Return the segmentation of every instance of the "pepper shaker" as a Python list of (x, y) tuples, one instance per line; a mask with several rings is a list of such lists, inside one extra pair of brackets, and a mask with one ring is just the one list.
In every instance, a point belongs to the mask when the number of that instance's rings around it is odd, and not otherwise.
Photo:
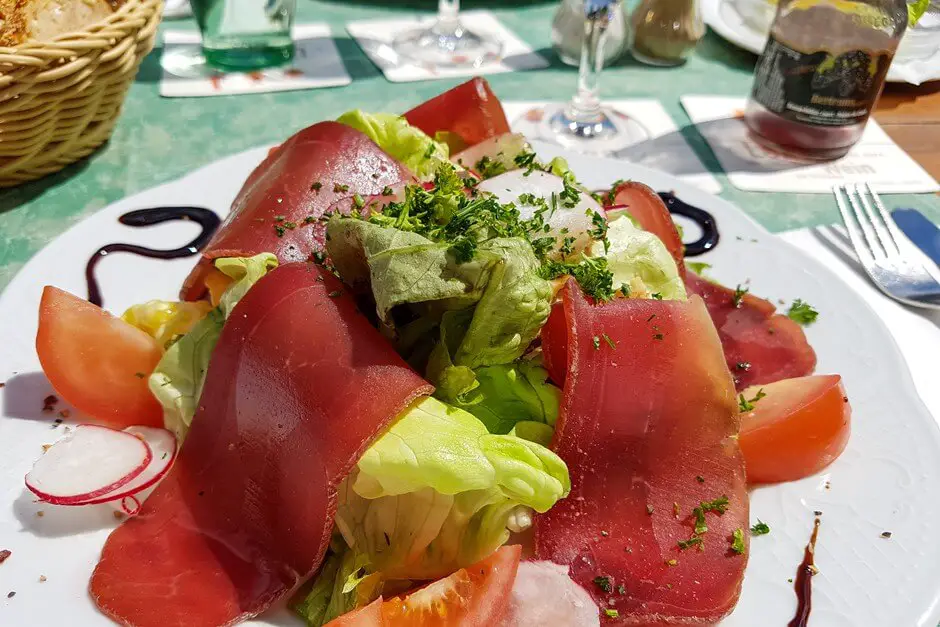
[(657, 66), (673, 66), (682, 64), (705, 33), (705, 26), (700, 7), (699, 0), (641, 0), (631, 16), (632, 37), (631, 52), (638, 61)]
[[(564, 63), (577, 67), (580, 63), (582, 44), (585, 36), (583, 0), (562, 0), (552, 22), (552, 44), (554, 49)], [(624, 8), (613, 13), (606, 32), (603, 48), (604, 65), (610, 65), (620, 57), (626, 48), (628, 31), (628, 21), (625, 5)]]

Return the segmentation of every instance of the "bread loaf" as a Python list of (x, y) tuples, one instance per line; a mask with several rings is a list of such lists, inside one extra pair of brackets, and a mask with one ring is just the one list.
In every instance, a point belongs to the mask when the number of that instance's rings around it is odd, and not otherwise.
[(62, 34), (80, 30), (106, 17), (119, 8), (124, 0), (0, 0), (0, 46), (16, 46), (28, 40), (48, 41)]

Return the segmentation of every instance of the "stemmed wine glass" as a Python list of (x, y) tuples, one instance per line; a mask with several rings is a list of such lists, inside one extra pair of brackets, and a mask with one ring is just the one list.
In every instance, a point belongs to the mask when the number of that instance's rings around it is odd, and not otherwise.
[(490, 34), (471, 31), (464, 27), (459, 18), (459, 0), (439, 0), (439, 8), (436, 20), (431, 26), (408, 31), (396, 37), (391, 46), (401, 57), (420, 64), (442, 67), (478, 67), (485, 63), (498, 60), (502, 57), (503, 43)]
[[(583, 0), (583, 8), (585, 35), (582, 43), (577, 92), (567, 104), (547, 104), (536, 117), (540, 120), (539, 136), (579, 152), (598, 154), (613, 154), (632, 144), (648, 139), (649, 135), (641, 125), (624, 114), (603, 105), (599, 96), (599, 77), (604, 63), (603, 50), (608, 28), (616, 12), (621, 10), (622, 0)], [(533, 120), (533, 114), (529, 111), (528, 118)]]

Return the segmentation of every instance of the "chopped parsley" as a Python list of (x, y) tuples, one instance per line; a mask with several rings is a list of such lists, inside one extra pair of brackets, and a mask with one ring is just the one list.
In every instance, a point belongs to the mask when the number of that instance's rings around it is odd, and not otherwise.
[(686, 261), (685, 264), (686, 267), (698, 275), (703, 276), (704, 272), (712, 267), (712, 265), (708, 263), (702, 262), (698, 262)]
[(728, 505), (728, 497), (723, 495), (711, 501), (705, 502), (701, 502), (698, 506), (693, 509), (693, 516), (695, 520), (694, 533), (700, 535), (706, 533), (708, 529), (705, 516), (706, 512), (715, 512), (720, 515), (725, 513)]
[(757, 523), (751, 526), (750, 531), (752, 535), (756, 536), (770, 534), (770, 527), (765, 523), (758, 519)]
[(746, 399), (743, 393), (739, 394), (738, 400), (739, 412), (746, 412), (754, 410), (755, 406), (754, 404), (766, 396), (766, 394), (761, 387), (757, 392), (754, 397), (750, 399)]
[(598, 576), (593, 579), (593, 583), (599, 587), (603, 592), (608, 593), (612, 592), (612, 587), (610, 579), (608, 576)]
[(347, 192), (349, 190), (349, 186), (344, 184), (334, 183), (333, 190), (334, 194), (335, 193)]
[(535, 159), (536, 156), (534, 152), (530, 151), (524, 151), (517, 155), (514, 159), (515, 164), (521, 168), (530, 169), (536, 167), (537, 163)]
[(607, 608), (604, 611), (605, 615), (609, 618), (616, 619), (614, 618), (619, 618), (619, 612), (617, 609)]
[(322, 183), (318, 181), (312, 184), (310, 188), (313, 191), (319, 192), (322, 188)]
[(813, 324), (818, 319), (818, 312), (812, 306), (800, 299), (795, 299), (788, 310), (787, 314), (789, 318), (801, 325), (806, 326)]
[(626, 594), (626, 590), (625, 585), (621, 584), (617, 586), (617, 593), (621, 595), (622, 595)]
[(697, 475), (695, 478), (697, 482), (702, 483), (706, 482), (705, 481), (704, 477), (700, 475)]
[(700, 545), (704, 544), (702, 538), (698, 536), (693, 536), (686, 540), (677, 542), (678, 548), (681, 550), (685, 550), (694, 546)]
[(391, 187), (390, 186), (386, 186), (382, 189), (381, 194), (383, 196), (390, 196), (394, 193)]
[(657, 300), (663, 300), (663, 297), (661, 293), (657, 292), (651, 294), (651, 298)]
[(146, 377), (145, 373), (141, 372), (135, 372), (135, 374), (134, 376), (140, 379), (144, 379)]
[(361, 209), (365, 206), (365, 202), (363, 198), (358, 194), (354, 194), (353, 199), (354, 204), (357, 209)]
[(620, 187), (628, 181), (621, 179), (615, 181), (607, 192), (602, 204), (609, 206), (615, 204), (615, 198), (618, 192)]
[(731, 550), (738, 554), (744, 554), (746, 549), (745, 544), (743, 529), (739, 528), (734, 530), (732, 534)]
[(732, 303), (735, 308), (739, 308), (741, 307), (744, 296), (749, 292), (749, 288), (744, 288), (739, 284), (736, 288), (733, 294), (732, 299)]
[(661, 333), (657, 333), (652, 336), (652, 338), (655, 340), (660, 341), (664, 339), (664, 335)]
[(275, 226), (274, 224), (274, 229), (277, 236), (278, 237), (283, 237), (286, 231), (286, 229), (282, 226), (280, 224), (276, 224)]
[(612, 299), (615, 295), (612, 284), (613, 275), (608, 268), (606, 257), (590, 258), (585, 257), (578, 263), (569, 262), (547, 261), (539, 268), (539, 273), (544, 279), (551, 280), (564, 275), (569, 275), (575, 278), (581, 287), (585, 294), (599, 301), (607, 301)]
[(675, 566), (678, 564), (678, 560), (674, 559), (670, 559), (665, 562), (667, 566), (671, 566), (669, 567)]
[(601, 336), (603, 340), (607, 343), (610, 348), (616, 350), (616, 344), (606, 333)]
[(506, 165), (501, 161), (492, 159), (488, 156), (483, 156), (480, 160), (476, 162), (474, 169), (479, 176), (483, 179), (491, 178), (500, 175), (507, 171)]
[(456, 239), (450, 247), (450, 251), (454, 254), (456, 262), (460, 264), (466, 263), (470, 261), (474, 258), (477, 248), (477, 242), (471, 238), (466, 236), (461, 236)]
[(595, 350), (599, 350), (600, 348), (600, 338), (597, 336), (593, 336), (592, 341)]
[(433, 156), (436, 151), (436, 146), (433, 141), (429, 142), (428, 146), (424, 154), (424, 159), (429, 159)]

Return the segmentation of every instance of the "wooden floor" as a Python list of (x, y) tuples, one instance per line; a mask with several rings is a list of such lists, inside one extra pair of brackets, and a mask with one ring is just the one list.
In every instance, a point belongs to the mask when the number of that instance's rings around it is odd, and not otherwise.
[(873, 116), (891, 137), (936, 179), (940, 180), (940, 81), (934, 81), (925, 85), (887, 84)]

